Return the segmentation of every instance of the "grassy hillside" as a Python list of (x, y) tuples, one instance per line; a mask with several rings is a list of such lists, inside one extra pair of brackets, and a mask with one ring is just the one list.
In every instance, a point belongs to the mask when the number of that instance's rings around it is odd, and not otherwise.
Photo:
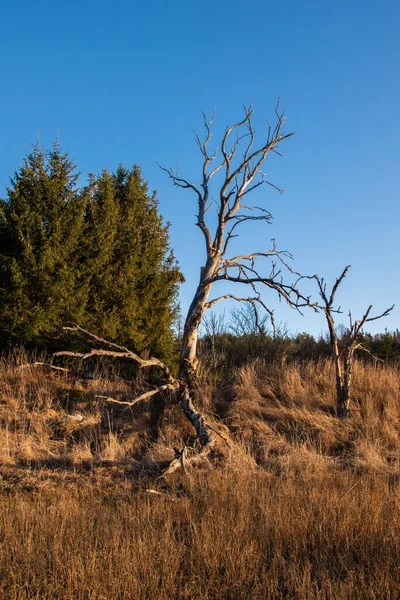
[(133, 383), (99, 372), (93, 380), (23, 365), (28, 361), (21, 353), (1, 362), (0, 371), (0, 598), (11, 599), (109, 600), (114, 599), (281, 599), (398, 599), (400, 586), (400, 371), (389, 367), (357, 364), (354, 370), (354, 399), (351, 419), (342, 422), (334, 416), (334, 375), (330, 361), (270, 365), (259, 359), (231, 373), (230, 379), (218, 384), (204, 371), (199, 397), (220, 442), (212, 462), (204, 461), (164, 479), (156, 477), (174, 456), (174, 447), (193, 446), (192, 431), (176, 406), (162, 412), (156, 402), (132, 408), (107, 402), (106, 397), (129, 401), (141, 388), (140, 379)]

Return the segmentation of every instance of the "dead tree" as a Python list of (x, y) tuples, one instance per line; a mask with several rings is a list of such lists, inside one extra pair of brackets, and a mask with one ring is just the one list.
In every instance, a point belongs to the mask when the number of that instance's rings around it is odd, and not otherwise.
[[(292, 135), (283, 133), (284, 113), (279, 112), (279, 102), (275, 110), (275, 126), (268, 125), (264, 140), (257, 146), (252, 121), (253, 111), (251, 107), (244, 109), (244, 119), (226, 129), (219, 148), (210, 152), (211, 130), (215, 114), (209, 121), (203, 113), (205, 134), (203, 139), (195, 132), (195, 140), (202, 157), (200, 184), (195, 184), (184, 178), (171, 168), (160, 167), (168, 174), (175, 186), (188, 190), (194, 194), (197, 204), (197, 224), (204, 237), (205, 263), (200, 269), (199, 282), (187, 314), (183, 331), (181, 357), (178, 378), (174, 380), (165, 365), (156, 359), (143, 360), (126, 348), (101, 340), (114, 348), (103, 353), (114, 356), (117, 349), (121, 356), (134, 360), (142, 367), (157, 366), (163, 375), (162, 389), (177, 390), (180, 404), (186, 416), (194, 426), (198, 438), (204, 447), (213, 442), (211, 430), (204, 418), (194, 407), (193, 400), (196, 390), (196, 376), (198, 364), (196, 356), (199, 328), (205, 311), (226, 298), (247, 303), (253, 307), (262, 307), (269, 315), (274, 328), (274, 313), (265, 303), (261, 294), (262, 290), (273, 290), (292, 307), (298, 310), (305, 306), (315, 306), (299, 291), (298, 284), (302, 277), (292, 269), (288, 263), (292, 258), (289, 252), (278, 250), (274, 240), (272, 247), (247, 254), (230, 254), (232, 240), (237, 237), (240, 227), (247, 223), (256, 222), (271, 223), (272, 215), (266, 208), (249, 204), (248, 199), (251, 192), (264, 185), (271, 186), (282, 193), (281, 189), (269, 182), (261, 168), (270, 152), (280, 155), (278, 148), (281, 143)], [(224, 293), (209, 299), (214, 285), (233, 281), (247, 291), (242, 295)], [(213, 207), (216, 213), (213, 228), (208, 222), (208, 212)], [(80, 357), (85, 358), (100, 351), (93, 351)], [(283, 280), (283, 271), (291, 280)]]
[(330, 294), (327, 294), (326, 285), (323, 278), (316, 277), (318, 283), (320, 295), (323, 301), (322, 309), (325, 314), (328, 325), (331, 346), (335, 367), (336, 385), (337, 403), (336, 408), (338, 417), (346, 419), (349, 415), (349, 410), (351, 398), (352, 371), (355, 351), (359, 349), (366, 350), (362, 345), (360, 340), (360, 336), (362, 329), (366, 323), (377, 320), (388, 315), (394, 307), (394, 305), (387, 309), (380, 315), (373, 317), (369, 316), (372, 309), (372, 305), (370, 305), (364, 314), (361, 319), (353, 321), (351, 312), (349, 312), (349, 329), (340, 341), (336, 331), (333, 315), (334, 312), (340, 312), (340, 308), (334, 310), (333, 305), (336, 293), (340, 285), (346, 276), (350, 266), (348, 264), (337, 279)]
[[(265, 140), (257, 148), (252, 121), (253, 108), (245, 108), (243, 120), (227, 128), (221, 142), (220, 148), (210, 151), (209, 146), (212, 135), (211, 129), (215, 113), (209, 121), (203, 112), (205, 135), (203, 139), (195, 132), (195, 141), (202, 156), (201, 183), (197, 185), (182, 177), (171, 168), (161, 167), (171, 178), (175, 186), (190, 190), (195, 196), (197, 203), (197, 225), (203, 234), (205, 249), (205, 264), (201, 267), (199, 282), (185, 320), (179, 376), (192, 390), (197, 368), (196, 352), (199, 328), (204, 312), (222, 300), (229, 299), (239, 302), (247, 302), (251, 307), (260, 306), (268, 313), (274, 328), (274, 312), (268, 308), (260, 294), (263, 289), (273, 290), (291, 306), (297, 309), (311, 304), (309, 297), (305, 297), (298, 289), (300, 275), (292, 270), (287, 262), (292, 258), (289, 252), (278, 250), (274, 241), (271, 249), (256, 251), (249, 254), (230, 255), (230, 242), (237, 236), (242, 225), (254, 221), (271, 223), (272, 215), (266, 208), (248, 204), (249, 194), (263, 185), (268, 185), (283, 193), (281, 189), (268, 180), (261, 169), (269, 153), (280, 154), (277, 147), (294, 133), (284, 134), (282, 130), (285, 120), (284, 113), (279, 112), (279, 101), (275, 110), (276, 122), (275, 126), (268, 125)], [(238, 283), (251, 292), (242, 296), (226, 293), (209, 300), (213, 285), (223, 282)], [(207, 223), (206, 213), (214, 206), (216, 211), (217, 220), (213, 230)], [(223, 176), (214, 196), (211, 190), (215, 175), (221, 176), (222, 171)], [(281, 275), (283, 270), (294, 276), (294, 281), (285, 283)], [(269, 261), (269, 274), (264, 274), (262, 262)]]

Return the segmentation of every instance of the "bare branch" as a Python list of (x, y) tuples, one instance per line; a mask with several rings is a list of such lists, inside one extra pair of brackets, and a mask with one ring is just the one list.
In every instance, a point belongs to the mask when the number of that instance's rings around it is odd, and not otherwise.
[(61, 356), (67, 356), (86, 360), (94, 356), (105, 356), (130, 359), (137, 363), (141, 367), (146, 368), (154, 366), (155, 367), (159, 367), (163, 372), (169, 383), (174, 383), (175, 379), (173, 378), (167, 365), (158, 359), (153, 357), (147, 359), (143, 359), (133, 352), (124, 347), (109, 341), (83, 329), (77, 325), (73, 327), (68, 327), (62, 328), (71, 331), (80, 331), (99, 342), (121, 350), (117, 352), (109, 350), (97, 349), (93, 349), (89, 352), (85, 353), (81, 353), (66, 351), (57, 352), (53, 354), (54, 357)]
[[(262, 300), (259, 295), (252, 297), (240, 297), (230, 294), (225, 294), (206, 303), (205, 308), (206, 310), (210, 308), (219, 302), (227, 299), (231, 299), (240, 302), (244, 302), (248, 303), (255, 309), (255, 305), (258, 304), (267, 312), (270, 317), (271, 325), (273, 329), (273, 334), (275, 338), (276, 334), (276, 327), (274, 315), (274, 311), (268, 308), (266, 304)], [(257, 324), (257, 328), (261, 331), (260, 327), (258, 325), (258, 316), (257, 312), (258, 311), (254, 310), (255, 317)]]
[(253, 266), (256, 259), (259, 258), (276, 258), (292, 273), (299, 275), (291, 269), (283, 259), (283, 257), (293, 259), (293, 256), (287, 251), (280, 251), (276, 249), (273, 249), (266, 252), (255, 252), (251, 254), (247, 255), (238, 255), (229, 259), (224, 259), (221, 263), (221, 265), (218, 269), (218, 273), (224, 272), (228, 269), (235, 267), (249, 268), (250, 267), (239, 262), (241, 261), (249, 261)]
[(329, 305), (332, 306), (334, 301), (335, 296), (338, 288), (341, 283), (346, 276), (348, 271), (351, 267), (351, 265), (347, 265), (340, 276), (337, 279), (332, 289), (331, 296), (330, 295)]
[(151, 489), (152, 488), (147, 488), (144, 492), (152, 495), (156, 497), (161, 497), (168, 500), (172, 502), (176, 501), (176, 498), (175, 498), (170, 495), (164, 493), (157, 490)]
[[(170, 464), (156, 479), (162, 479), (170, 475), (180, 468), (194, 465), (204, 460), (208, 460), (212, 452), (216, 441), (214, 437), (210, 442), (205, 445), (201, 451), (195, 455), (188, 458), (185, 455), (184, 465), (182, 464), (181, 455), (173, 460)], [(175, 451), (175, 455), (177, 454)]]
[[(242, 216), (238, 218), (225, 239), (224, 232), (226, 223), (233, 218), (243, 206), (243, 198), (263, 184), (271, 185), (282, 194), (283, 190), (268, 180), (261, 170), (261, 166), (270, 151), (276, 151), (276, 146), (293, 134), (281, 134), (282, 128), (285, 120), (284, 113), (279, 113), (279, 101), (275, 109), (277, 121), (273, 130), (269, 125), (267, 139), (259, 148), (253, 149), (255, 134), (252, 124), (253, 110), (251, 106), (244, 107), (244, 119), (228, 127), (222, 139), (220, 151), (223, 160), (217, 158), (218, 148), (211, 154), (208, 150), (208, 145), (212, 136), (211, 129), (215, 116), (215, 110), (210, 120), (202, 113), (205, 130), (204, 140), (194, 131), (195, 141), (203, 157), (202, 172), (202, 182), (200, 187), (181, 177), (171, 168), (160, 167), (172, 180), (175, 186), (194, 191), (197, 197), (198, 203), (197, 223), (205, 238), (208, 253), (224, 253), (230, 240), (235, 236), (235, 231), (239, 223), (249, 220), (261, 220), (270, 221), (268, 217)], [(213, 239), (209, 228), (205, 222), (205, 214), (209, 207), (210, 189), (210, 183), (213, 177), (224, 167), (225, 177), (219, 192), (218, 223)], [(242, 142), (246, 140), (244, 151), (238, 163), (233, 166), (233, 161), (238, 153)], [(236, 133), (235, 139), (230, 143), (231, 135)], [(217, 161), (216, 166), (212, 167), (213, 161)], [(239, 132), (244, 127), (245, 133)]]
[[(226, 236), (223, 248), (220, 256), (224, 256), (228, 248), (231, 239), (239, 235), (234, 233), (237, 227), (243, 223), (249, 221), (264, 221), (270, 223), (273, 216), (266, 210), (267, 214), (255, 215), (235, 215), (229, 219), (235, 219), (234, 223), (228, 232)], [(255, 209), (260, 210), (256, 206)]]
[[(306, 276), (298, 276), (297, 281), (292, 284), (285, 284), (282, 279), (277, 281), (280, 271), (273, 272), (271, 277), (265, 277), (259, 274), (257, 270), (247, 265), (237, 263), (228, 266), (223, 273), (212, 278), (211, 283), (219, 281), (229, 281), (249, 285), (256, 290), (255, 286), (259, 284), (263, 285), (278, 292), (279, 296), (285, 299), (287, 303), (301, 313), (300, 308), (308, 306), (317, 311), (319, 307), (316, 303), (312, 303), (310, 296), (304, 296), (297, 287), (298, 282), (302, 279), (311, 279), (314, 277)], [(239, 276), (233, 276), (228, 273), (228, 269), (236, 267), (239, 271)]]
[(384, 312), (379, 315), (374, 317), (370, 317), (366, 319), (366, 322), (370, 322), (388, 316), (393, 309), (394, 309), (395, 305), (394, 304), (389, 308), (384, 311)]
[[(208, 157), (206, 147), (208, 142), (207, 139), (203, 146), (204, 148), (204, 152), (205, 157), (203, 167), (203, 193), (193, 184), (187, 180), (179, 177), (173, 172), (172, 168), (168, 168), (163, 167), (157, 163), (160, 169), (167, 173), (172, 180), (175, 186), (192, 190), (196, 193), (198, 200), (198, 207), (197, 224), (204, 236), (208, 251), (212, 246), (212, 241), (211, 234), (205, 222), (205, 214), (207, 210), (208, 196), (208, 187), (206, 171), (208, 165), (215, 157)], [(222, 166), (214, 170), (214, 175)]]
[(384, 360), (383, 360), (375, 355), (369, 350), (365, 347), (364, 347), (362, 343), (358, 343), (358, 344), (354, 346), (354, 350), (361, 350), (366, 353), (368, 354), (376, 361), (384, 363)]
[(224, 442), (226, 446), (230, 449), (232, 449), (232, 447), (227, 438), (220, 433), (216, 428), (207, 423), (207, 427), (212, 431), (218, 435)]
[(370, 305), (367, 309), (363, 316), (360, 320), (356, 320), (353, 325), (352, 323), (351, 314), (349, 311), (350, 326), (350, 330), (351, 338), (355, 341), (357, 337), (363, 326), (368, 319), (369, 314), (372, 309), (372, 305)]
[(176, 391), (179, 387), (178, 381), (172, 384), (161, 385), (152, 390), (146, 392), (138, 396), (132, 401), (121, 401), (111, 397), (98, 395), (97, 394), (96, 398), (104, 399), (105, 401), (115, 403), (120, 405), (124, 405), (132, 407), (141, 401), (148, 399), (157, 394), (167, 390), (172, 391)]
[(157, 163), (158, 167), (169, 175), (169, 177), (173, 180), (173, 184), (177, 187), (180, 187), (186, 189), (192, 189), (198, 196), (200, 202), (202, 199), (202, 195), (198, 188), (193, 184), (187, 180), (182, 178), (178, 177), (177, 173), (174, 173), (172, 167), (166, 168)]
[(98, 336), (86, 330), (76, 324), (68, 328), (67, 326), (62, 328), (65, 331), (78, 331), (94, 339), (100, 343), (113, 347), (125, 352), (129, 352), (129, 350), (125, 347)]
[(77, 325), (66, 329), (74, 331), (80, 331), (99, 342), (106, 344), (121, 350), (117, 351), (98, 349), (93, 349), (89, 352), (83, 353), (64, 351), (53, 354), (53, 356), (66, 356), (78, 358), (85, 360), (91, 357), (98, 356), (106, 356), (130, 359), (134, 361), (141, 367), (158, 367), (163, 371), (168, 383), (159, 386), (155, 389), (142, 394), (130, 402), (121, 401), (107, 397), (104, 398), (108, 401), (131, 406), (162, 391), (170, 390), (174, 390), (178, 392), (180, 404), (185, 415), (192, 424), (200, 441), (203, 446), (211, 447), (214, 442), (213, 438), (205, 423), (203, 415), (196, 410), (186, 383), (173, 377), (165, 363), (153, 357), (149, 359), (142, 359), (138, 355), (122, 346), (113, 343), (87, 331)]
[(70, 369), (57, 366), (48, 363), (40, 362), (36, 362), (32, 363), (28, 363), (20, 365), (14, 367), (14, 370), (22, 370), (34, 367), (40, 367), (44, 368), (48, 370), (53, 370), (57, 372), (65, 373), (69, 373)]
[[(226, 168), (226, 179), (230, 179), (231, 160), (236, 150), (237, 144), (228, 152), (226, 148), (229, 136), (236, 129), (250, 122), (251, 117), (253, 113), (252, 107), (245, 108), (244, 106), (245, 116), (243, 120), (227, 128), (224, 136), (222, 141), (221, 150)], [(251, 138), (246, 152), (248, 153), (254, 140), (254, 134), (253, 135), (251, 125), (249, 131)]]
[(351, 314), (349, 312), (350, 320), (350, 331), (352, 336), (356, 339), (361, 331), (365, 323), (377, 320), (389, 315), (394, 307), (394, 303), (392, 306), (380, 314), (374, 317), (368, 317), (373, 307), (370, 305), (365, 313), (361, 319), (356, 321), (352, 325)]

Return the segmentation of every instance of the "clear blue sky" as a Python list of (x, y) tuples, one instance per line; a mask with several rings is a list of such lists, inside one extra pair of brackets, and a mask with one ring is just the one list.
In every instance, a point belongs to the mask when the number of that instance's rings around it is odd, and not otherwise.
[[(225, 126), (241, 117), (242, 103), (253, 103), (256, 113), (256, 129), (261, 132), (272, 115), (276, 99), (280, 95), (288, 116), (286, 129), (297, 133), (285, 143), (283, 159), (273, 160), (267, 168), (271, 180), (287, 191), (282, 197), (267, 187), (257, 199), (272, 211), (276, 221), (266, 230), (248, 228), (242, 238), (245, 249), (265, 250), (273, 236), (280, 247), (289, 249), (295, 256), (295, 268), (307, 274), (319, 273), (332, 282), (347, 263), (353, 267), (337, 298), (341, 305), (358, 317), (371, 302), (378, 313), (394, 302), (398, 305), (391, 316), (370, 326), (371, 332), (400, 327), (399, 227), (400, 155), (400, 3), (396, 0), (237, 1), (105, 0), (56, 1), (45, 0), (1, 2), (0, 15), (1, 76), (2, 88), (0, 99), (2, 141), (0, 161), (0, 193), (40, 132), (41, 143), (46, 146), (58, 135), (63, 147), (69, 150), (84, 175), (108, 167), (113, 170), (118, 162), (140, 164), (151, 188), (157, 189), (162, 214), (172, 223), (171, 242), (188, 282), (182, 288), (181, 301), (184, 312), (193, 293), (203, 255), (202, 237), (194, 225), (195, 201), (189, 193), (175, 188), (155, 164), (179, 164), (182, 175), (199, 178), (200, 157), (193, 142), (191, 128), (201, 130), (200, 108), (209, 112), (217, 106), (216, 143)], [(307, 313), (304, 319), (266, 296), (265, 300), (276, 309), (277, 320), (286, 321), (290, 329), (318, 334), (325, 326), (322, 317)]]

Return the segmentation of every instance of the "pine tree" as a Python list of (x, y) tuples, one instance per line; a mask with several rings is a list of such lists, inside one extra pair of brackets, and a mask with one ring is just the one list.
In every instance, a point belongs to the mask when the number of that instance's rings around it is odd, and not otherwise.
[(117, 340), (119, 323), (118, 306), (113, 300), (115, 294), (114, 289), (115, 265), (115, 245), (118, 233), (119, 223), (119, 208), (116, 200), (112, 175), (105, 170), (97, 178), (91, 175), (88, 190), (89, 201), (86, 209), (85, 222), (85, 246), (82, 261), (84, 268), (84, 276), (88, 284), (88, 295), (84, 320), (85, 326), (102, 335), (108, 335), (110, 339)]
[(92, 271), (86, 317), (87, 327), (110, 339), (114, 339), (141, 352), (148, 350), (161, 356), (165, 359), (170, 358), (173, 350), (173, 335), (171, 327), (175, 318), (178, 287), (182, 277), (169, 244), (169, 225), (164, 225), (158, 210), (158, 203), (155, 193), (149, 194), (147, 183), (143, 180), (139, 166), (129, 169), (119, 166), (115, 174), (111, 175), (106, 170), (96, 179), (92, 178), (89, 186), (90, 199), (86, 222), (86, 237), (92, 252), (87, 268)]
[(23, 166), (16, 171), (7, 192), (7, 199), (0, 203), (0, 341), (3, 348), (9, 344), (21, 343), (27, 346), (43, 347), (53, 338), (57, 328), (69, 321), (81, 318), (85, 302), (85, 287), (82, 283), (78, 255), (80, 237), (83, 231), (85, 198), (77, 189), (77, 174), (75, 166), (66, 153), (55, 143), (50, 151), (46, 152), (36, 145), (24, 161)]
[(69, 157), (55, 143), (49, 153), (35, 146), (11, 181), (6, 200), (0, 200), (0, 349), (18, 343), (29, 347), (52, 349), (62, 343), (55, 340), (62, 326), (75, 322), (103, 336), (134, 348), (138, 353), (148, 350), (166, 359), (172, 359), (174, 339), (172, 327), (176, 315), (178, 286), (182, 277), (169, 244), (169, 224), (165, 225), (158, 211), (158, 203), (155, 193), (151, 194), (138, 166), (128, 169), (120, 166), (114, 175), (105, 170), (98, 176), (89, 175), (89, 185), (83, 190), (77, 190), (77, 171)]

